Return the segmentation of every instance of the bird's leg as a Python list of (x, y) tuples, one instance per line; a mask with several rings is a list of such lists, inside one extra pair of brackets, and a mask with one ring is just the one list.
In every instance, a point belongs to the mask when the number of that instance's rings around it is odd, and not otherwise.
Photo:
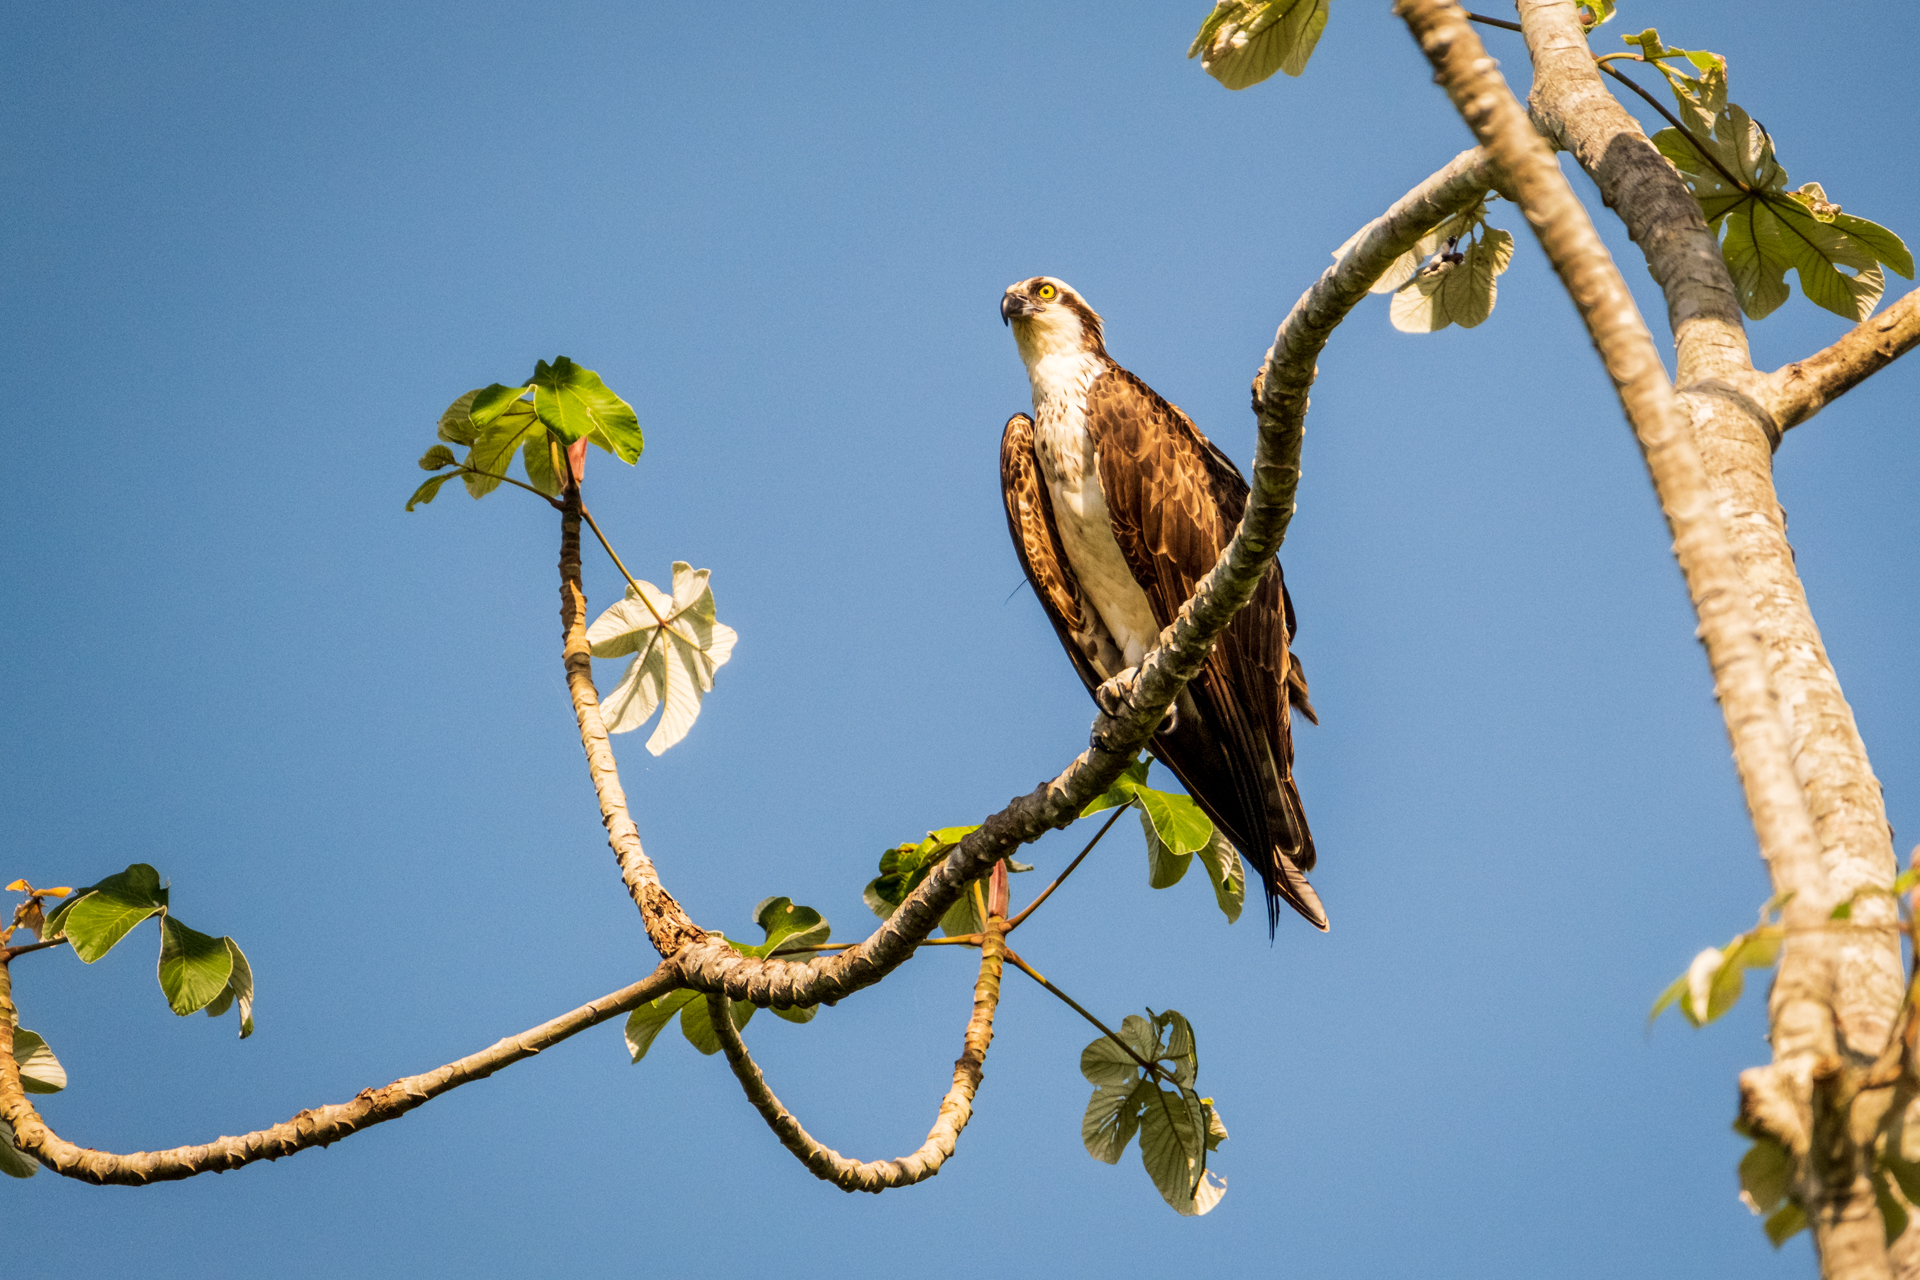
[(1122, 703), (1133, 693), (1139, 673), (1137, 666), (1130, 666), (1104, 682), (1095, 689), (1093, 697), (1100, 709), (1109, 716), (1118, 717)]
[[(1094, 692), (1095, 703), (1109, 716), (1117, 716), (1122, 702), (1131, 695), (1137, 683), (1139, 673), (1137, 665), (1125, 669), (1101, 684)], [(1177, 701), (1169, 710), (1157, 732), (1175, 732), (1179, 724), (1179, 708)]]

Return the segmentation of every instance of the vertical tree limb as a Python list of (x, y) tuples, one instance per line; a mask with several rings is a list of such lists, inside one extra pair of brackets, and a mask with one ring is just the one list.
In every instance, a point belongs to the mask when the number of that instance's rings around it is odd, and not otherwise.
[[(1831, 1009), (1834, 957), (1813, 935), (1837, 899), (1798, 775), (1744, 580), (1688, 419), (1622, 278), (1543, 141), (1455, 4), (1445, 0), (1401, 0), (1396, 6), (1437, 72), (1436, 78), (1501, 169), (1593, 339), (1642, 449), (1697, 616), (1760, 848), (1778, 887), (1794, 895), (1784, 910), (1791, 937), (1783, 954), (1773, 1002), (1776, 1062), (1810, 1079), (1839, 1048)], [(1872, 1191), (1837, 1170), (1800, 1187), (1828, 1276), (1890, 1276)], [(1685, 329), (1695, 363), (1745, 362), (1744, 330), (1730, 328), (1711, 302), (1711, 291), (1675, 285), (1694, 302), (1673, 312), (1677, 330)], [(1564, 20), (1575, 14), (1570, 0), (1533, 0), (1520, 8), (1523, 28), (1551, 19), (1554, 28), (1538, 40), (1546, 77), (1567, 55)], [(1803, 1168), (1837, 1139), (1831, 1122), (1815, 1114), (1807, 1127), (1814, 1152), (1801, 1151)], [(1685, 280), (1705, 282), (1697, 237), (1688, 251), (1683, 224), (1679, 257), (1692, 256)], [(1658, 228), (1642, 225), (1636, 236), (1650, 245)], [(1606, 103), (1582, 102), (1581, 107), (1604, 110)]]

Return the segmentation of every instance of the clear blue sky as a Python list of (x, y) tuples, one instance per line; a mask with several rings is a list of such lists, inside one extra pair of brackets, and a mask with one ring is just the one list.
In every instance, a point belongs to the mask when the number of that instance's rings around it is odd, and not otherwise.
[[(883, 846), (987, 814), (1082, 747), (1092, 709), (1019, 575), (998, 503), (997, 435), (1028, 389), (995, 303), (1010, 280), (1061, 275), (1106, 315), (1111, 349), (1245, 464), (1253, 448), (1245, 390), (1278, 320), (1344, 238), (1469, 141), (1385, 4), (1340, 4), (1307, 77), (1228, 94), (1181, 56), (1208, 5), (735, 6), (320, 3), (285, 5), (14, 4), (5, 9), (3, 353), (14, 385), (6, 545), (0, 878), (83, 884), (137, 860), (158, 865), (187, 924), (240, 939), (260, 982), (258, 1035), (164, 1010), (144, 936), (90, 969), (58, 952), (16, 964), (16, 997), (75, 1078), (45, 1114), (79, 1143), (130, 1151), (242, 1132), (471, 1051), (644, 974), (652, 958), (606, 852), (560, 678), (553, 514), (516, 493), (402, 513), (437, 414), (452, 397), (562, 352), (599, 371), (638, 408), (649, 448), (632, 472), (595, 455), (588, 496), (638, 574), (661, 581), (674, 558), (705, 566), (739, 645), (691, 738), (659, 761), (619, 739), (637, 819), (669, 885), (704, 924), (742, 934), (760, 897), (789, 894), (857, 938), (873, 923), (858, 897)], [(1189, 1014), (1231, 1139), (1215, 1157), (1231, 1191), (1209, 1219), (1176, 1219), (1135, 1164), (1098, 1166), (1080, 1148), (1082, 1023), (1012, 977), (973, 1129), (934, 1183), (872, 1200), (820, 1185), (774, 1142), (720, 1063), (669, 1037), (635, 1068), (611, 1026), (330, 1150), (139, 1192), (37, 1179), (0, 1186), (11, 1253), (153, 1276), (869, 1274), (888, 1264), (1076, 1275), (1806, 1275), (1804, 1240), (1776, 1256), (1733, 1193), (1735, 1073), (1766, 1058), (1757, 998), (1714, 1029), (1642, 1028), (1648, 1003), (1697, 950), (1747, 926), (1766, 891), (1680, 582), (1635, 449), (1573, 315), (1510, 206), (1520, 251), (1485, 326), (1415, 339), (1367, 304), (1323, 357), (1286, 564), (1322, 726), (1299, 732), (1299, 769), (1334, 931), (1223, 924), (1200, 881), (1150, 892), (1138, 833), (1122, 829), (1021, 936), (1037, 965), (1103, 1016), (1173, 1006)], [(1808, 588), (1908, 849), (1920, 824), (1918, 366), (1909, 361), (1789, 436), (1779, 474)], [(1732, 59), (1732, 95), (1770, 128), (1787, 169), (1855, 212), (1920, 238), (1911, 8), (1628, 2), (1600, 44), (1646, 25)], [(920, 1142), (958, 1051), (972, 964), (943, 949), (804, 1027), (758, 1018), (747, 1034), (774, 1086), (827, 1143), (874, 1159)], [(1797, 297), (1752, 336), (1767, 368), (1829, 343), (1846, 325)], [(1665, 330), (1636, 251), (1607, 226), (1626, 273)], [(1032, 851), (1049, 872), (1078, 847), (1072, 832)], [(1517, 37), (1487, 33), (1509, 73), (1525, 77)], [(588, 588), (610, 604), (617, 579), (595, 552)]]

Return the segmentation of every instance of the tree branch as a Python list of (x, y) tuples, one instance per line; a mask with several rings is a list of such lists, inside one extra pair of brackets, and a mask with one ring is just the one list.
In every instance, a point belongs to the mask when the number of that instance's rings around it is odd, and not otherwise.
[(1855, 327), (1828, 348), (1766, 375), (1762, 399), (1780, 433), (1805, 422), (1827, 405), (1920, 343), (1920, 289), (1916, 289)]
[(325, 1146), (367, 1127), (394, 1119), (440, 1095), (537, 1054), (589, 1028), (627, 1012), (681, 985), (672, 967), (663, 963), (648, 978), (466, 1057), (421, 1074), (404, 1077), (381, 1088), (367, 1088), (349, 1102), (302, 1111), (282, 1123), (244, 1135), (161, 1151), (120, 1154), (80, 1147), (58, 1136), (45, 1124), (24, 1093), (14, 1052), (14, 1009), (9, 965), (0, 961), (0, 1117), (13, 1126), (19, 1148), (57, 1174), (97, 1184), (138, 1185), (236, 1169), (259, 1160), (275, 1160), (312, 1147)]
[(1121, 774), (1150, 737), (1186, 681), (1196, 674), (1231, 617), (1249, 600), (1283, 541), (1297, 490), (1302, 429), (1314, 360), (1332, 330), (1390, 264), (1449, 214), (1474, 202), (1492, 185), (1483, 158), (1470, 151), (1423, 183), (1367, 228), (1366, 234), (1302, 298), (1281, 328), (1260, 380), (1270, 389), (1257, 405), (1259, 435), (1248, 506), (1233, 540), (1139, 665), (1136, 682), (1113, 716), (1103, 712), (1094, 719), (1088, 748), (1056, 777), (989, 817), (940, 863), (868, 939), (836, 956), (810, 964), (745, 956), (696, 927), (667, 893), (640, 848), (599, 713), (584, 636), (585, 595), (579, 581), (578, 520), (565, 523), (561, 568), (569, 686), (610, 840), (655, 947), (674, 959), (687, 987), (764, 1007), (790, 1007), (832, 1002), (880, 981), (915, 951), (968, 886), (1014, 849), (1072, 821)]
[(848, 1191), (880, 1192), (930, 1179), (953, 1154), (960, 1134), (971, 1119), (971, 1104), (982, 1078), (984, 1059), (992, 1040), (994, 1015), (999, 1000), (1007, 921), (992, 919), (981, 936), (982, 957), (961, 1057), (955, 1063), (952, 1084), (942, 1101), (934, 1124), (922, 1146), (904, 1158), (867, 1162), (851, 1160), (814, 1139), (771, 1091), (746, 1049), (730, 1014), (730, 1000), (723, 994), (708, 994), (709, 1016), (729, 1064), (747, 1096), (783, 1144), (818, 1177)]

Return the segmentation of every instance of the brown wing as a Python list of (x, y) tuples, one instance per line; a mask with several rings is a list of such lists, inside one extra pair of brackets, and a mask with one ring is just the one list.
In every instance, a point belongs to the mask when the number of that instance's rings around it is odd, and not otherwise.
[(1040, 481), (1034, 448), (1032, 418), (1017, 413), (1006, 424), (1001, 447), (1001, 473), (1004, 499), (1011, 537), (1022, 567), (1078, 674), (1090, 691), (1123, 667), (1125, 662), (1095, 611), (1082, 597), (1080, 587), (1058, 535), (1046, 486)]
[[(1292, 775), (1289, 700), (1305, 703), (1305, 681), (1296, 674), (1288, 649), (1291, 610), (1277, 562), (1262, 581), (1249, 605), (1238, 614), (1179, 703), (1179, 717), (1155, 737), (1155, 753), (1171, 767), (1200, 806), (1259, 870), (1267, 892), (1270, 924), (1276, 924), (1281, 899), (1318, 927), (1327, 928), (1324, 911), (1303, 873), (1314, 866), (1315, 849)], [(1162, 626), (1169, 624), (1228, 543), (1245, 507), (1248, 489), (1237, 468), (1176, 409), (1127, 371), (1114, 367), (1094, 381), (1088, 392), (1086, 424), (1099, 452), (1100, 478), (1117, 542)]]

